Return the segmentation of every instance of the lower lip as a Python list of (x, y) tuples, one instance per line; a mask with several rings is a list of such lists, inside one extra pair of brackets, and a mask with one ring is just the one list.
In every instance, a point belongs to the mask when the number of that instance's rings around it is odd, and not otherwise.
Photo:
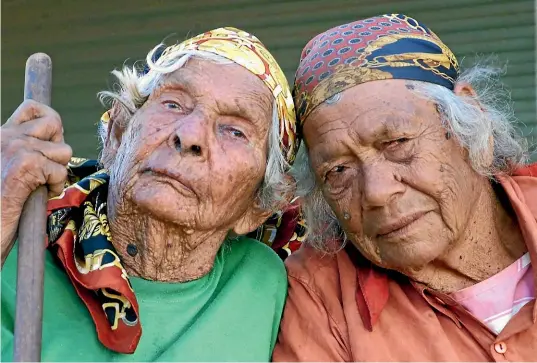
[(424, 214), (408, 224), (403, 227), (396, 230), (383, 235), (381, 235), (377, 236), (383, 239), (392, 239), (399, 238), (403, 237), (407, 235), (414, 229), (417, 224), (426, 214)]
[(180, 193), (185, 195), (192, 196), (194, 195), (193, 191), (180, 182), (174, 178), (166, 174), (161, 173), (150, 170), (148, 170), (143, 173), (152, 177), (163, 179), (165, 183), (169, 185), (175, 189)]

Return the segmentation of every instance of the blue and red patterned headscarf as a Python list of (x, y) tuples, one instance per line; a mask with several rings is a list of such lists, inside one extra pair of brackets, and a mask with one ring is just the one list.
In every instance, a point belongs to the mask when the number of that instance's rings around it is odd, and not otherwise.
[(458, 62), (451, 50), (427, 27), (414, 19), (402, 14), (386, 14), (334, 27), (318, 35), (309, 41), (302, 52), (299, 66), (295, 76), (294, 99), (297, 115), (298, 123), (302, 124), (309, 114), (319, 105), (334, 95), (347, 89), (369, 81), (389, 79), (403, 79), (423, 81), (438, 84), (450, 89), (453, 89), (459, 70)]

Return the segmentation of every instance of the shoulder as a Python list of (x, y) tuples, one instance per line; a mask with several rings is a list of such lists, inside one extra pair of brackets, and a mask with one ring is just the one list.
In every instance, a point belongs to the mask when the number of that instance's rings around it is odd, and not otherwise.
[(341, 283), (340, 272), (343, 270), (353, 269), (353, 266), (344, 250), (331, 254), (319, 251), (308, 245), (304, 244), (299, 250), (286, 259), (285, 263), (287, 270), (290, 287), (290, 289), (296, 284), (298, 284), (315, 295), (322, 300), (333, 300), (335, 296), (341, 298)]
[(286, 285), (286, 271), (282, 260), (270, 247), (261, 242), (247, 237), (242, 236), (235, 239), (227, 241), (223, 248), (223, 257), (226, 265), (236, 271), (248, 271), (248, 274), (253, 277), (262, 277), (264, 281), (271, 278), (276, 279)]

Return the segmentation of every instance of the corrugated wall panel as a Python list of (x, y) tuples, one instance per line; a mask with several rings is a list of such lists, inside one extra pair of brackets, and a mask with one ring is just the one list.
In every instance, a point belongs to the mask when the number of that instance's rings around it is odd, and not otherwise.
[(245, 29), (257, 35), (274, 54), (291, 81), (302, 48), (312, 36), (330, 27), (361, 18), (388, 12), (402, 12), (417, 18), (429, 26), (450, 46), (460, 59), (466, 57), (472, 59), (476, 53), (494, 53), (503, 61), (508, 61), (508, 72), (504, 80), (511, 89), (517, 115), (521, 122), (521, 128), (528, 136), (537, 135), (535, 119), (535, 6), (533, 0), (415, 0), (411, 1), (389, 0), (303, 0), (299, 1), (243, 0), (226, 1), (212, 0), (180, 1), (169, 0), (91, 1), (49, 0), (3, 0), (2, 6), (2, 120), (6, 119), (22, 98), (24, 63), (27, 56), (36, 51), (45, 51), (53, 57), (54, 67), (53, 105), (63, 117), (67, 140), (79, 155), (96, 156), (95, 123), (103, 110), (96, 98), (96, 92), (111, 87), (109, 73), (114, 68), (121, 67), (126, 58), (129, 63), (143, 58), (150, 48), (173, 33), (172, 42), (217, 26), (230, 25)]

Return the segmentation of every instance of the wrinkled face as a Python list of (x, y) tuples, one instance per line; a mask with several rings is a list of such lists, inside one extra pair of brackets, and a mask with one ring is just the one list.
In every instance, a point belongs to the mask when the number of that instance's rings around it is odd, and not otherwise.
[(461, 237), (478, 196), (482, 178), (471, 169), (465, 152), (446, 131), (434, 104), (421, 99), (412, 92), (413, 86), (404, 80), (386, 80), (366, 83), (344, 91), (335, 104), (319, 106), (305, 121), (304, 134), (313, 168), (324, 194), (349, 238), (366, 258), (380, 266), (401, 271), (418, 270), (447, 251), (450, 246)]
[[(167, 76), (162, 84), (151, 95), (144, 105), (135, 113), (126, 131), (120, 130), (115, 137), (118, 145), (111, 178), (112, 187), (123, 204), (153, 216), (159, 220), (197, 231), (205, 231), (236, 228), (238, 224), (250, 221), (255, 210), (256, 194), (263, 180), (267, 156), (267, 142), (272, 116), (272, 97), (263, 82), (237, 64), (217, 64), (210, 61), (191, 59), (184, 67)], [(255, 229), (256, 224), (245, 229)], [(114, 141), (108, 147), (113, 148)]]

